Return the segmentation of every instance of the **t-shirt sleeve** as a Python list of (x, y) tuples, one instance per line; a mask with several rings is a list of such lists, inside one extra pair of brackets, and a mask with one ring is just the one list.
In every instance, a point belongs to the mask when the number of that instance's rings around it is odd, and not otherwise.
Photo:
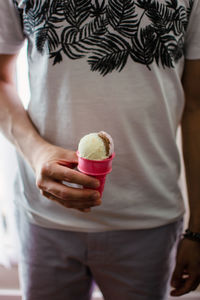
[(194, 0), (193, 8), (192, 9), (188, 26), (186, 34), (185, 47), (185, 58), (188, 59), (200, 59), (200, 0)]
[(25, 36), (24, 36), (22, 27), (19, 13), (16, 6), (15, 5), (13, 0), (0, 0), (0, 54), (14, 54), (18, 52), (21, 48), (25, 39)]

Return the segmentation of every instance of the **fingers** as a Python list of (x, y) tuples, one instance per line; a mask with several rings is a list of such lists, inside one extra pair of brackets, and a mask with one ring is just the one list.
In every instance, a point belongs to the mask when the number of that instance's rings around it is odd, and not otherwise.
[(173, 274), (172, 277), (171, 281), (171, 285), (176, 289), (180, 288), (183, 284), (183, 277), (182, 277), (184, 273), (184, 268), (186, 267), (182, 264), (177, 263)]
[(59, 165), (67, 167), (73, 169), (76, 167), (77, 167), (77, 163), (69, 162), (58, 161), (58, 163)]
[(57, 162), (60, 162), (58, 163), (65, 166), (67, 165), (68, 167), (68, 164), (72, 164), (77, 165), (78, 163), (78, 157), (75, 151), (67, 150), (67, 155), (64, 160), (62, 159), (61, 159)]
[(87, 201), (94, 201), (99, 200), (100, 196), (99, 192), (93, 190), (87, 189), (73, 188), (65, 185), (59, 182), (54, 181), (46, 180), (43, 185), (41, 189), (43, 191), (51, 194), (55, 197), (61, 199), (65, 201), (74, 201), (78, 202)]
[[(93, 191), (99, 187), (99, 181), (93, 177), (82, 174), (82, 173), (72, 169), (71, 168), (77, 165), (77, 156), (75, 152), (71, 151), (67, 151), (67, 157), (65, 158), (66, 151), (63, 152), (65, 153), (61, 155), (56, 152), (55, 156), (61, 157), (61, 159), (54, 159), (53, 157), (45, 163), (41, 163), (37, 169), (36, 174), (36, 185), (40, 190), (43, 196), (47, 197), (47, 198), (57, 202), (66, 207), (81, 210), (79, 211), (89, 212), (91, 207), (101, 205), (100, 194), (98, 191)], [(63, 182), (67, 182), (84, 186), (84, 189), (67, 186)]]
[(196, 268), (192, 269), (191, 269), (188, 271), (183, 271), (181, 267), (179, 265), (175, 270), (175, 271), (172, 278), (172, 285), (175, 289), (171, 291), (171, 295), (174, 296), (181, 296), (194, 290), (197, 288), (200, 282), (200, 275)]
[(65, 191), (61, 196), (61, 192), (60, 194), (55, 190), (53, 190), (53, 189), (48, 192), (43, 190), (42, 192), (41, 190), (42, 195), (51, 200), (57, 202), (62, 205), (68, 208), (72, 208), (77, 209), (84, 212), (89, 212), (91, 207), (97, 206), (101, 204), (101, 200), (99, 198), (99, 194), (97, 193), (98, 194), (98, 198), (94, 199), (93, 197), (86, 197), (84, 200), (84, 197), (80, 199), (74, 197), (74, 194), (73, 197), (71, 197), (70, 192), (74, 192), (72, 188), (67, 188), (67, 192)]
[(88, 188), (92, 188), (94, 189), (99, 187), (99, 181), (93, 177), (89, 176), (88, 176), (77, 171), (64, 166), (57, 163), (46, 164), (42, 169), (41, 172), (40, 180), (41, 180), (47, 177), (53, 178), (55, 180), (60, 181), (64, 181), (81, 185)]

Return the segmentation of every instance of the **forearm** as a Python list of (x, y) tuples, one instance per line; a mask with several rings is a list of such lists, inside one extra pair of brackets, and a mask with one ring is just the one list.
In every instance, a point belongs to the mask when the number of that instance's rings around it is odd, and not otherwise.
[(15, 87), (12, 82), (8, 82), (1, 80), (0, 83), (0, 130), (3, 134), (17, 149), (33, 167), (35, 158), (38, 154), (39, 149), (46, 143), (44, 139), (42, 139), (31, 121), (29, 117), (20, 100)]
[(190, 213), (189, 226), (190, 230), (196, 232), (200, 232), (200, 108), (196, 107), (192, 110), (190, 106), (190, 109), (185, 109), (182, 120), (182, 140), (183, 154), (185, 166), (186, 178), (188, 193)]

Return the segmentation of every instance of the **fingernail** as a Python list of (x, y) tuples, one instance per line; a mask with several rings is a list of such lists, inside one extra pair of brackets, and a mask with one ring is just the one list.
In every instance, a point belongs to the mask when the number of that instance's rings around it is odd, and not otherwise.
[(95, 181), (97, 182), (93, 182), (93, 184), (92, 184), (94, 188), (99, 188), (100, 184), (99, 181)]
[(95, 200), (99, 199), (100, 195), (98, 192), (96, 192), (92, 194), (92, 199)]

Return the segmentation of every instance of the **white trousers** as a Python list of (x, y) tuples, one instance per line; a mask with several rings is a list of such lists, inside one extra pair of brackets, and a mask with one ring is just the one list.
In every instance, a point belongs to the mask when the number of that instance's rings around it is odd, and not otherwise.
[(24, 217), (20, 216), (18, 219), (18, 225), (21, 247), (20, 272), (23, 295), (23, 300), (87, 300), (91, 299), (94, 280), (97, 283), (103, 295), (105, 300), (163, 300), (167, 299), (169, 291), (169, 282), (174, 267), (177, 243), (182, 232), (182, 219), (167, 225), (156, 228), (144, 230), (127, 230), (90, 233), (64, 231), (44, 228), (28, 223)]

